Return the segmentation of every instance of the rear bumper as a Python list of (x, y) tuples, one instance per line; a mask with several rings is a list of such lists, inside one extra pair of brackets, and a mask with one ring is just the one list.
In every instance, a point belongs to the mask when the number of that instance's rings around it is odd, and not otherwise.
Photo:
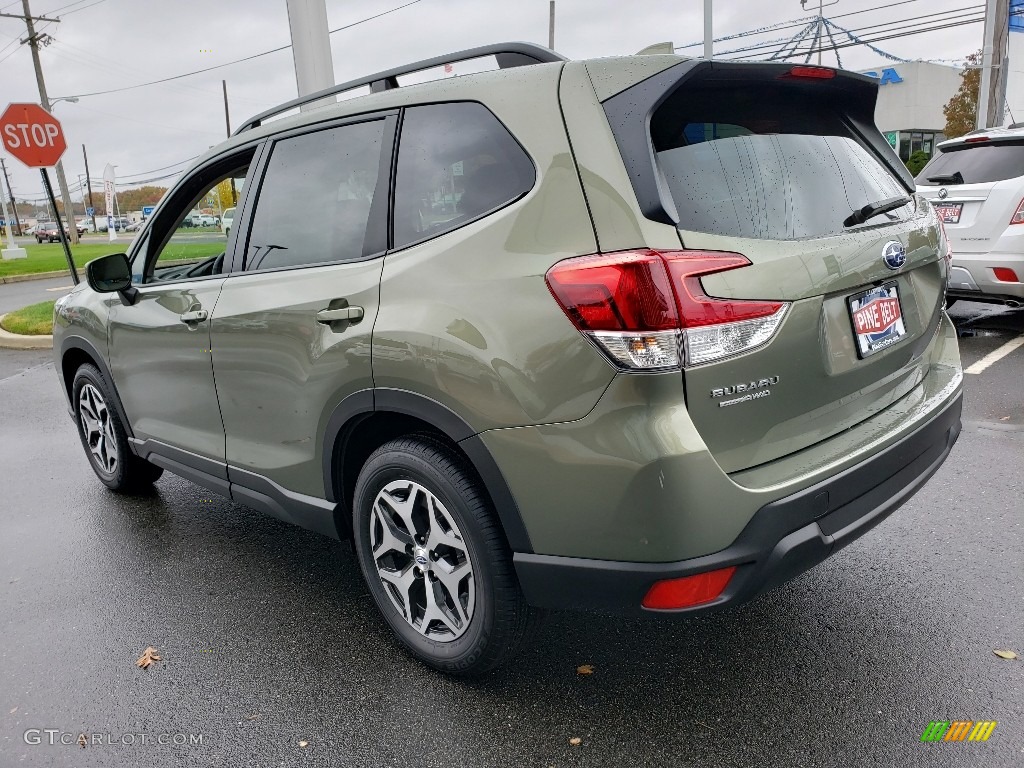
[(677, 611), (655, 611), (659, 613), (686, 613), (711, 610), (747, 601), (760, 593), (788, 581), (870, 530), (913, 496), (944, 462), (961, 430), (962, 396), (960, 392), (913, 432), (871, 458), (809, 488), (762, 506), (730, 546), (713, 554), (671, 563), (636, 563), (517, 553), (513, 561), (527, 601), (539, 607), (592, 610), (631, 614), (651, 613), (640, 605), (653, 582), (737, 565), (736, 573), (720, 596), (711, 602)]
[[(998, 280), (995, 276), (994, 267), (1006, 267), (1012, 269), (1020, 280), (1024, 280), (1024, 250), (1014, 251), (998, 249), (1008, 239), (1004, 237), (998, 241), (997, 248), (990, 252), (978, 253), (954, 253), (947, 295), (952, 298), (994, 302), (1015, 301), (1024, 302), (1024, 282), (1007, 282)], [(1024, 241), (1018, 243), (1014, 237), (1013, 248), (1024, 248)]]

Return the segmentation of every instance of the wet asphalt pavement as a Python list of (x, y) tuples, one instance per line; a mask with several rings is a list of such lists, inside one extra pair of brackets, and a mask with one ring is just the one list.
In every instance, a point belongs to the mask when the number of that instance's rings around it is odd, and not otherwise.
[[(286, 526), (166, 473), (148, 498), (120, 498), (93, 479), (46, 353), (0, 350), (0, 768), (15, 766), (768, 766), (1019, 766), (1024, 764), (1024, 662), (997, 659), (993, 649), (1024, 649), (1024, 346), (980, 374), (967, 376), (963, 434), (948, 461), (922, 491), (886, 522), (809, 573), (746, 606), (690, 620), (629, 620), (571, 613), (552, 614), (529, 650), (512, 666), (475, 681), (450, 680), (421, 667), (399, 649), (376, 614), (347, 545)], [(1024, 331), (1024, 312), (960, 303), (951, 311), (961, 328), (965, 367)], [(989, 742), (924, 744), (918, 739), (930, 720), (998, 720)], [(151, 644), (164, 658), (144, 672), (133, 662)], [(83, 748), (73, 743), (81, 733), (98, 742)], [(576, 675), (580, 664), (593, 664), (593, 676)]]

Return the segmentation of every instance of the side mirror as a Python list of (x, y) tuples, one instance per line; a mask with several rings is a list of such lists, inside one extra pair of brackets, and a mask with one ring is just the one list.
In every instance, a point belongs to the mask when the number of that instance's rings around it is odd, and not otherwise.
[(86, 265), (86, 276), (89, 286), (95, 291), (102, 293), (120, 293), (123, 301), (127, 304), (133, 304), (138, 294), (137, 290), (132, 284), (131, 268), (126, 255), (123, 252), (102, 257), (92, 261)]

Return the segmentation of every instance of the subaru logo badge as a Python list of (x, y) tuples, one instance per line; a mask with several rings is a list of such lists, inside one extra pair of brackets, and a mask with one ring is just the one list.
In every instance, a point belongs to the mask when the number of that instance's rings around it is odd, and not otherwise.
[(948, 190), (944, 187), (943, 187), (939, 189), (938, 193), (938, 197), (941, 199), (945, 199), (948, 195)]
[(882, 253), (883, 259), (887, 267), (892, 270), (898, 270), (906, 263), (906, 252), (904, 246), (898, 241), (890, 241), (885, 244)]

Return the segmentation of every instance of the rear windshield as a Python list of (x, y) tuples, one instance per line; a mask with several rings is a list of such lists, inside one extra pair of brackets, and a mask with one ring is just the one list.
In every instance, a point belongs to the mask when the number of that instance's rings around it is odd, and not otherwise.
[(1024, 176), (1024, 142), (999, 142), (995, 143), (962, 144), (957, 147), (942, 150), (931, 159), (915, 179), (918, 184), (927, 186), (994, 182)]
[[(737, 84), (732, 87), (681, 89), (664, 103), (652, 116), (651, 133), (658, 163), (677, 208), (681, 229), (730, 236), (783, 240), (821, 237), (844, 232), (844, 220), (855, 210), (886, 199), (907, 196), (907, 191), (888, 169), (853, 135), (837, 106), (813, 101), (770, 85), (759, 84), (757, 88)], [(913, 215), (909, 205), (870, 220), (863, 227)]]

